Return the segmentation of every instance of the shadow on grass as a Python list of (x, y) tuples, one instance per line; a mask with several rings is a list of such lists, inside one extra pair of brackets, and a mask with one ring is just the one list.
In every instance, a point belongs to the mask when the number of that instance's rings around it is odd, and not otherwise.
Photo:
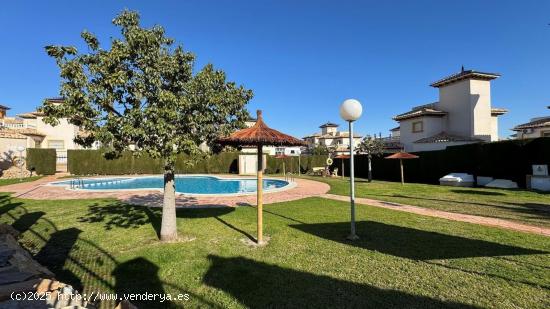
[(249, 233), (224, 220), (218, 217), (215, 217), (217, 220), (226, 226), (238, 232), (249, 239), (250, 240), (254, 242), (256, 241), (256, 238)]
[[(123, 228), (128, 229), (133, 228), (137, 228), (144, 225), (151, 224), (158, 236), (160, 235), (162, 212), (162, 208), (158, 207), (136, 206), (126, 204), (122, 202), (113, 202), (106, 204), (93, 204), (88, 207), (88, 212), (78, 218), (79, 222), (96, 223), (103, 223), (105, 229), (110, 230), (114, 228)], [(235, 210), (231, 207), (218, 207), (214, 208), (176, 208), (176, 214), (178, 218), (200, 218), (219, 217)]]
[(349, 232), (349, 222), (289, 225), (295, 229), (326, 239), (370, 250), (405, 258), (416, 260), (450, 259), (476, 257), (508, 256), (513, 255), (542, 254), (548, 252), (499, 244), (482, 240), (468, 238), (427, 231), (370, 221), (357, 222), (357, 230), (361, 239), (354, 241), (346, 241), (345, 237)]
[[(164, 283), (161, 280), (158, 275), (159, 267), (150, 261), (141, 257), (140, 257), (118, 264), (112, 273), (115, 278), (115, 291), (118, 297), (125, 297), (122, 295), (140, 294), (138, 295), (152, 294), (165, 295)], [(141, 308), (147, 308), (151, 305), (151, 301), (143, 300), (136, 300), (131, 302)], [(156, 302), (159, 303), (160, 307), (167, 308), (176, 307), (170, 300), (162, 301), (157, 300)]]
[(25, 213), (18, 218), (12, 223), (12, 227), (14, 228), (21, 233), (25, 232), (39, 220), (46, 213), (39, 211), (37, 212)]
[(439, 300), (423, 296), (415, 295), (400, 291), (359, 284), (342, 280), (281, 267), (260, 262), (242, 257), (227, 258), (214, 255), (208, 255), (211, 266), (203, 278), (203, 282), (207, 285), (222, 290), (235, 298), (243, 305), (250, 308), (476, 308), (473, 306), (454, 302)]
[[(159, 267), (151, 261), (141, 257), (121, 263), (116, 260), (111, 254), (95, 243), (81, 237), (82, 230), (75, 228), (60, 229), (41, 212), (30, 212), (19, 202), (14, 202), (9, 198), (0, 196), (0, 202), (4, 203), (1, 209), (5, 211), (3, 216), (9, 219), (21, 229), (25, 234), (22, 244), (28, 251), (35, 252), (34, 259), (54, 273), (57, 280), (71, 285), (80, 292), (84, 294), (113, 293), (164, 293), (165, 287), (170, 288), (170, 292), (177, 294), (190, 294), (190, 299), (197, 300), (202, 306), (214, 308), (220, 307), (201, 296), (191, 292), (180, 286), (163, 280), (159, 276)], [(160, 302), (158, 298), (156, 300), (142, 301), (132, 301), (142, 308), (182, 308), (182, 303), (177, 304), (169, 301)], [(119, 300), (110, 298), (102, 300), (95, 304), (99, 308), (114, 308)], [(126, 227), (130, 226), (126, 223), (115, 220), (110, 225), (121, 224)], [(140, 224), (146, 221), (139, 220)], [(120, 211), (115, 213), (120, 216)], [(95, 222), (99, 222), (95, 216)]]
[(501, 192), (491, 191), (487, 191), (480, 189), (481, 190), (462, 189), (464, 190), (456, 189), (451, 189), (450, 192), (461, 194), (483, 195), (486, 196), (505, 196), (506, 194)]
[(56, 274), (56, 277), (68, 283), (81, 292), (83, 288), (82, 282), (79, 277), (65, 267), (65, 263), (70, 259), (69, 254), (73, 249), (82, 231), (75, 228), (68, 228), (70, 229), (59, 230), (52, 233), (50, 237), (42, 248), (34, 257), (39, 263), (45, 266), (54, 273)]

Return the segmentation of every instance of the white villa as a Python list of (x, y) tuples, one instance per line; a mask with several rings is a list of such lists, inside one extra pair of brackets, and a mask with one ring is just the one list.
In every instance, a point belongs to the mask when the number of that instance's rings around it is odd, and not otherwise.
[[(320, 126), (321, 132), (315, 133), (310, 135), (303, 138), (306, 142), (308, 144), (308, 148), (312, 149), (316, 146), (320, 145), (328, 147), (334, 149), (335, 154), (349, 154), (349, 148), (350, 144), (349, 139), (349, 131), (338, 131), (338, 125), (334, 123), (328, 122)], [(361, 143), (362, 136), (354, 133), (353, 140), (355, 148)]]
[[(51, 148), (56, 149), (58, 163), (66, 163), (67, 150), (74, 149), (79, 149), (82, 147), (74, 142), (74, 138), (81, 132), (78, 127), (68, 123), (65, 119), (60, 120), (60, 124), (54, 127), (48, 124), (43, 121), (43, 114), (37, 111), (17, 115), (17, 117), (7, 117), (7, 111), (9, 108), (5, 106), (0, 106), (0, 150), (1, 160), (5, 166), (8, 156), (20, 156), (16, 149), (20, 146), (27, 148)], [(63, 100), (59, 98), (46, 99), (53, 104), (63, 104)]]
[[(515, 137), (518, 139), (534, 138), (541, 137), (550, 137), (550, 116), (545, 116), (541, 117), (532, 118), (528, 123), (521, 124), (516, 126), (511, 130), (516, 131)], [(550, 109), (550, 106), (547, 107)]]
[(498, 78), (500, 74), (479, 72), (462, 68), (460, 72), (444, 78), (431, 84), (432, 87), (439, 89), (439, 100), (433, 103), (415, 107), (410, 111), (396, 116), (392, 118), (399, 123), (399, 127), (392, 130), (392, 136), (399, 141), (404, 150), (410, 152), (440, 150), (449, 146), (480, 142), (498, 141), (498, 117), (504, 114), (508, 111), (501, 108), (493, 108), (491, 104), (491, 80)]

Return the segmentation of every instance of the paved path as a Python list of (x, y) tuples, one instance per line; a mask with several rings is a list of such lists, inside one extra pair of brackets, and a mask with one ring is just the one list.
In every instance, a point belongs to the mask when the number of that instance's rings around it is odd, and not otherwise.
[[(408, 205), (365, 198), (356, 198), (356, 203), (411, 213), (428, 216), (463, 222), (471, 223), (525, 232), (537, 234), (546, 236), (550, 236), (550, 228), (541, 227), (523, 224), (512, 221), (494, 218), (456, 213)], [(321, 197), (333, 200), (344, 201), (349, 201), (349, 197), (345, 196), (330, 194), (324, 194)]]

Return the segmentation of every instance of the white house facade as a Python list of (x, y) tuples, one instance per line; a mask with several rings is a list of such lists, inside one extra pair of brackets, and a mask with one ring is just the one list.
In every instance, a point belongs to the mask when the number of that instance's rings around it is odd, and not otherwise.
[[(67, 150), (76, 149), (81, 149), (82, 147), (74, 142), (75, 137), (82, 132), (78, 127), (68, 123), (67, 119), (61, 119), (57, 126), (51, 126), (43, 121), (44, 115), (37, 111), (17, 115), (17, 117), (7, 117), (6, 115), (9, 108), (4, 106), (0, 106), (0, 153), (4, 155), (3, 161), (6, 161), (5, 155), (14, 151), (18, 146), (22, 146), (26, 148), (52, 148), (56, 150), (58, 163), (66, 163)], [(63, 100), (59, 98), (46, 99), (53, 104), (63, 104)]]
[(392, 135), (398, 138), (404, 150), (409, 152), (438, 150), (444, 149), (448, 146), (472, 143), (498, 141), (498, 117), (504, 114), (508, 111), (501, 108), (493, 108), (491, 102), (491, 80), (498, 78), (500, 75), (493, 73), (487, 73), (462, 69), (461, 72), (451, 75), (431, 84), (431, 86), (439, 89), (439, 101), (415, 107), (411, 111), (395, 116), (394, 120), (399, 122), (399, 128), (392, 129)]
[[(514, 136), (518, 139), (522, 139), (544, 137), (550, 137), (550, 116), (543, 116), (541, 117), (532, 118), (528, 123), (526, 123), (515, 126), (512, 130), (516, 132)], [(550, 106), (547, 107), (550, 109)]]
[[(349, 154), (350, 138), (348, 131), (338, 131), (338, 125), (334, 123), (328, 122), (319, 127), (322, 131), (310, 135), (303, 138), (306, 142), (309, 148), (311, 149), (319, 145), (329, 147), (327, 148), (333, 149), (336, 154)], [(362, 139), (362, 135), (354, 134), (353, 139), (354, 147), (357, 147), (360, 143)]]

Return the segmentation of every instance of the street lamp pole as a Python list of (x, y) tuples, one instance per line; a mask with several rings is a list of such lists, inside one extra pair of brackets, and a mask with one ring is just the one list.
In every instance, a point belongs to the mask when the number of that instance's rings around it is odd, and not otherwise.
[(341, 117), (349, 123), (350, 163), (350, 206), (351, 218), (350, 235), (346, 238), (349, 240), (356, 240), (360, 238), (356, 235), (355, 213), (355, 203), (354, 168), (354, 147), (353, 126), (353, 122), (360, 118), (362, 111), (362, 107), (359, 101), (352, 99), (346, 99), (342, 104), (340, 108), (340, 113)]
[(349, 135), (350, 149), (350, 195), (351, 217), (351, 232), (347, 239), (354, 240), (359, 238), (356, 234), (355, 217), (355, 199), (354, 176), (354, 152), (353, 129), (353, 121), (349, 121), (349, 131), (350, 137)]

